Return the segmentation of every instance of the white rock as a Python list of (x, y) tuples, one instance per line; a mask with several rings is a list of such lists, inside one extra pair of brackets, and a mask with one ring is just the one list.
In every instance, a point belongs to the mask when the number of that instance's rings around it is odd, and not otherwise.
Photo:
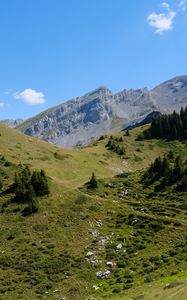
[(118, 244), (117, 246), (116, 244), (116, 250), (121, 250), (122, 248), (122, 244)]
[(96, 291), (100, 288), (99, 287), (95, 285), (94, 284), (92, 288)]
[(103, 272), (101, 271), (96, 272), (96, 275), (98, 279), (106, 279), (110, 276), (111, 272), (108, 270)]
[(111, 273), (108, 269), (104, 274), (106, 279), (107, 278), (110, 276)]
[(90, 251), (86, 254), (86, 257), (90, 257), (94, 255), (94, 253)]
[(132, 220), (131, 224), (132, 226), (136, 224), (138, 221), (139, 220), (135, 219), (133, 220)]
[(101, 220), (100, 219), (95, 221), (96, 223), (97, 228), (98, 227), (102, 227), (102, 225), (103, 225)]
[(95, 238), (99, 237), (100, 233), (96, 230), (95, 230), (93, 231), (92, 232), (92, 236)]
[(113, 267), (113, 263), (109, 261), (105, 263), (107, 264), (106, 265), (110, 267)]
[(107, 236), (102, 237), (99, 241), (99, 245), (101, 246), (105, 246), (105, 244), (111, 239)]

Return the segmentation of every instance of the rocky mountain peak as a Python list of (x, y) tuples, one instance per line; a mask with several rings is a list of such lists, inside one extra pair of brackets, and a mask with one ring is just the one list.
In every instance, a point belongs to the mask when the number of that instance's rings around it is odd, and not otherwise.
[(134, 120), (144, 119), (149, 114), (153, 111), (168, 111), (179, 110), (181, 106), (187, 106), (187, 76), (180, 76), (165, 82), (150, 91), (146, 87), (137, 89), (125, 89), (120, 92), (114, 94), (111, 90), (104, 86), (102, 86), (80, 97), (75, 98), (45, 112), (25, 122), (18, 128), (26, 134), (38, 137), (62, 147), (69, 147), (87, 144), (90, 140), (113, 130), (120, 129), (130, 122)]
[(88, 98), (88, 99), (92, 97), (97, 97), (108, 96), (112, 96), (113, 94), (111, 90), (104, 86), (102, 86), (90, 92), (85, 94), (83, 97), (84, 98)]

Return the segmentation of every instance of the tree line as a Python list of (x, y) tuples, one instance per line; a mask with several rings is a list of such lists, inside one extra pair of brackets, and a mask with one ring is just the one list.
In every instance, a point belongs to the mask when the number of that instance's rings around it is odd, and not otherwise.
[(174, 140), (178, 139), (183, 140), (187, 139), (187, 106), (184, 110), (183, 106), (178, 114), (175, 110), (173, 113), (169, 114), (164, 114), (157, 117), (153, 119), (151, 123), (150, 128), (146, 130), (141, 134), (138, 136), (138, 140), (144, 139), (155, 138), (161, 138), (169, 140)]

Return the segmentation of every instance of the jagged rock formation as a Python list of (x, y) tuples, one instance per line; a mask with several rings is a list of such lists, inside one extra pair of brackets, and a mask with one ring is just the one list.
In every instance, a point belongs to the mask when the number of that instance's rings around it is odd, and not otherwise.
[(159, 111), (172, 111), (186, 105), (187, 103), (187, 76), (181, 76), (168, 81), (162, 84), (150, 91), (146, 88), (134, 90), (127, 90), (114, 94), (107, 87), (102, 87), (83, 96), (75, 98), (60, 105), (44, 112), (18, 126), (21, 131), (28, 135), (37, 137), (62, 147), (81, 146), (87, 144), (90, 140), (115, 129), (124, 128), (124, 124), (136, 119), (143, 118), (154, 110)]

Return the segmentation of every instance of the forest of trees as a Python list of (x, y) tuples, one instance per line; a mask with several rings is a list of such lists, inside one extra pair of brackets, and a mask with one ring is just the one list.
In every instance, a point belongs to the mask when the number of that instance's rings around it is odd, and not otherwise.
[(171, 150), (169, 153), (162, 158), (160, 157), (156, 158), (155, 160), (144, 174), (142, 180), (146, 186), (147, 186), (159, 180), (160, 181), (158, 186), (157, 187), (158, 189), (162, 189), (166, 187), (171, 185), (176, 184), (176, 189), (182, 191), (187, 191), (187, 162), (183, 161), (181, 157), (182, 156), (175, 156)]
[(22, 166), (21, 164), (20, 168), (20, 172), (16, 173), (15, 176), (14, 186), (15, 196), (15, 202), (22, 203), (27, 203), (28, 205), (25, 209), (25, 214), (28, 214), (37, 212), (39, 208), (39, 204), (38, 201), (37, 196), (41, 196), (49, 194), (49, 187), (47, 177), (44, 170), (31, 172), (28, 166)]
[(153, 119), (151, 123), (150, 128), (144, 131), (138, 138), (139, 140), (143, 139), (156, 138), (161, 138), (169, 140), (173, 140), (178, 139), (183, 140), (187, 139), (187, 106), (184, 110), (184, 108), (181, 108), (180, 113), (178, 113), (175, 111), (171, 114), (167, 114), (161, 115)]

